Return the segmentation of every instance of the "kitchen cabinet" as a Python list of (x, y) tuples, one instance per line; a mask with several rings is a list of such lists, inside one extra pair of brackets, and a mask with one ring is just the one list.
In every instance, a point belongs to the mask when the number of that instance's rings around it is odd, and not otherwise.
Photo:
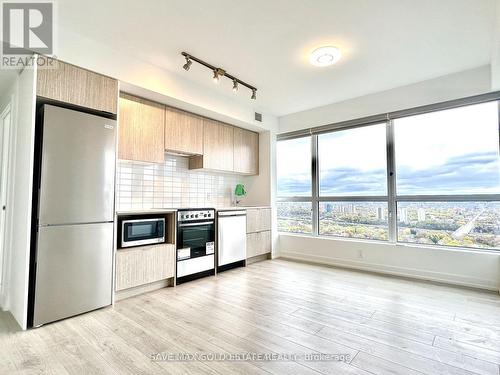
[(164, 143), (165, 105), (160, 104), (126, 94), (121, 93), (119, 103), (119, 131), (118, 154), (119, 159), (158, 163), (163, 163), (165, 150)]
[(262, 231), (267, 231), (271, 230), (271, 208), (248, 208), (247, 211), (247, 233), (250, 233)]
[(258, 174), (259, 168), (259, 134), (251, 131), (235, 127), (234, 130), (234, 172), (252, 175)]
[(261, 207), (259, 208), (249, 208), (246, 210), (247, 214), (247, 259), (261, 255), (270, 254), (272, 250), (271, 229), (271, 209), (268, 207)]
[(166, 107), (165, 114), (165, 150), (178, 153), (192, 155), (203, 155), (203, 118), (187, 112), (173, 108)]
[(203, 155), (191, 157), (189, 163), (189, 169), (199, 169), (201, 168), (222, 171), (233, 172), (234, 136), (234, 127), (214, 120), (207, 119), (203, 119)]
[(257, 256), (271, 253), (271, 231), (261, 231), (263, 232), (247, 233), (247, 259)]
[(118, 81), (112, 78), (78, 67), (55, 59), (51, 59), (54, 65), (51, 69), (40, 65), (37, 71), (37, 79), (36, 92), (39, 97), (75, 105), (99, 111), (115, 114), (117, 113), (118, 87)]
[(130, 288), (147, 284), (174, 277), (175, 271), (175, 244), (162, 244), (158, 245), (143, 246), (127, 249), (121, 249), (116, 252), (116, 281), (115, 290), (119, 291)]

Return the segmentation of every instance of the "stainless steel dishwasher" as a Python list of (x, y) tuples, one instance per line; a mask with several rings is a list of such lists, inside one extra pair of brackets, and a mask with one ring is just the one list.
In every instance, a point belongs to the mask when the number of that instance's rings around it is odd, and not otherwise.
[(232, 268), (245, 265), (246, 255), (246, 210), (230, 210), (228, 211), (219, 211), (217, 216), (218, 250), (217, 261), (218, 259), (217, 270), (222, 271)]

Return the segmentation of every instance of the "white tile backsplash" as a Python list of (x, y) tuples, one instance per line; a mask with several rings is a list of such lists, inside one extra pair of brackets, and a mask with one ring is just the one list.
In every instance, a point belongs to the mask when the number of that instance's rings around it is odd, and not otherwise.
[(162, 208), (207, 207), (220, 207), (232, 205), (234, 188), (237, 183), (244, 183), (245, 176), (226, 174), (188, 169), (188, 157), (166, 154), (164, 164), (153, 164), (118, 160), (117, 171), (116, 206), (119, 211), (135, 209)]

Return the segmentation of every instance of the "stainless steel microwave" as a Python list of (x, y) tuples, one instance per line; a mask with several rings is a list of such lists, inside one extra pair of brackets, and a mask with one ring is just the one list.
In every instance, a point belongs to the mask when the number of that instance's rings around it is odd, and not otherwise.
[(137, 246), (142, 246), (144, 245), (161, 243), (165, 242), (165, 217), (159, 217), (157, 218), (125, 219), (121, 220), (121, 242), (119, 247), (123, 248)]

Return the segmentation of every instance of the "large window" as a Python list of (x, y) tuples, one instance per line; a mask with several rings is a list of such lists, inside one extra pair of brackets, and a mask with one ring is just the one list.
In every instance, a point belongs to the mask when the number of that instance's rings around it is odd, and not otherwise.
[(337, 129), (333, 126), (327, 133), (324, 127), (316, 134), (293, 139), (278, 141), (278, 229), (283, 232), (306, 233), (315, 235), (409, 243), (451, 247), (500, 249), (500, 204), (499, 101), (488, 102), (457, 107), (454, 103), (441, 110), (432, 107), (429, 112), (413, 115), (409, 112), (388, 114), (387, 121), (371, 124), (361, 122)]
[(319, 195), (324, 196), (387, 196), (387, 181), (386, 170), (387, 166), (386, 153), (386, 124), (380, 124), (371, 126), (363, 127), (318, 135), (319, 177)]
[(366, 239), (388, 240), (388, 208), (386, 202), (320, 202), (319, 207), (319, 234), (324, 235)]
[(398, 119), (394, 121), (397, 194), (402, 195), (471, 194), (500, 193), (499, 127), (498, 114), (499, 109), (497, 101)]
[(312, 202), (278, 202), (277, 206), (278, 218), (278, 231), (285, 232), (297, 233), (312, 234)]
[(296, 139), (281, 141), (277, 143), (277, 187), (278, 195), (284, 197), (304, 197), (311, 196), (312, 191), (311, 178), (311, 137), (305, 137)]
[(278, 216), (278, 230), (282, 232), (286, 232), (310, 234), (314, 233), (312, 224), (313, 220), (312, 205), (312, 183), (311, 160), (312, 156), (311, 149), (311, 137), (304, 137), (295, 139), (280, 141), (277, 145), (277, 192), (278, 196), (288, 201), (279, 202), (277, 206)]

